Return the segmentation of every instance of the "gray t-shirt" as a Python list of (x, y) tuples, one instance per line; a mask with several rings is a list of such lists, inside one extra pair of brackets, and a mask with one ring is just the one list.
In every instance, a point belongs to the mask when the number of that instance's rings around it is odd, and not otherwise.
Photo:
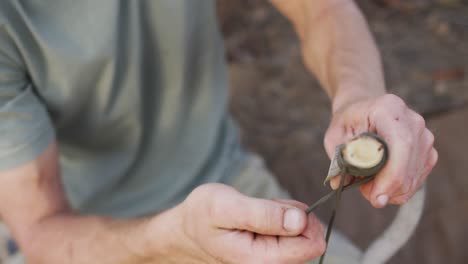
[(0, 169), (15, 167), (37, 157), (54, 138), (59, 142), (63, 184), (72, 206), (83, 211), (123, 217), (146, 215), (165, 209), (179, 202), (197, 185), (207, 182), (228, 182), (244, 165), (244, 155), (237, 138), (235, 127), (226, 111), (228, 93), (222, 41), (218, 30), (213, 0), (156, 0), (152, 1), (106, 0), (13, 0), (0, 2)]

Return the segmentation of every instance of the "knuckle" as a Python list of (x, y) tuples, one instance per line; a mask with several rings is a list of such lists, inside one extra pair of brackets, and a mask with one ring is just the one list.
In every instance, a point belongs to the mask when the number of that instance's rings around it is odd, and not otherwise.
[(432, 167), (435, 166), (436, 163), (438, 162), (439, 156), (438, 152), (434, 149), (434, 156), (432, 164)]
[(206, 203), (207, 205), (207, 216), (215, 221), (221, 217), (225, 212), (224, 206), (221, 205), (222, 201), (218, 199), (211, 199)]
[[(202, 200), (203, 201), (205, 194), (205, 189), (208, 187), (202, 186), (196, 188), (188, 195), (183, 204), (184, 204), (184, 208), (188, 211), (188, 215), (191, 215), (195, 209), (196, 208), (200, 205)], [(210, 206), (205, 204), (205, 205), (208, 210)]]
[(410, 194), (414, 188), (415, 184), (414, 180), (413, 182), (412, 180), (410, 184), (403, 184), (401, 187), (401, 191), (402, 195), (410, 195)]
[(400, 185), (399, 191), (400, 195), (397, 196), (392, 198), (393, 203), (398, 204), (400, 205), (405, 203), (410, 199), (412, 195), (412, 191), (414, 187), (414, 182), (409, 183), (411, 184), (404, 184)]
[(257, 232), (263, 231), (261, 230), (257, 230), (259, 229), (258, 224), (262, 222), (260, 221), (259, 221), (258, 217), (253, 217), (245, 216), (247, 217), (242, 217), (242, 218), (238, 220), (238, 225), (243, 229), (250, 230), (254, 230)]
[(323, 143), (325, 150), (327, 150), (329, 155), (333, 155), (333, 154), (335, 150), (337, 142), (338, 143), (336, 139), (336, 135), (327, 131), (324, 138)]
[(317, 258), (321, 256), (325, 251), (324, 241), (323, 243), (319, 243), (317, 242), (310, 246), (309, 250), (302, 252), (302, 255), (298, 256), (297, 258), (301, 260), (303, 261), (301, 262), (307, 262)]
[(323, 141), (325, 148), (326, 148), (332, 144), (333, 144), (333, 139), (331, 135), (329, 134), (331, 133), (326, 133), (324, 137), (324, 141)]
[(316, 246), (315, 254), (310, 257), (314, 258), (323, 255), (325, 252), (327, 245), (325, 241), (326, 240), (321, 239), (317, 241), (316, 240), (315, 248)]
[(401, 108), (405, 108), (406, 106), (406, 104), (403, 99), (396, 95), (392, 94), (386, 94), (381, 98), (382, 102), (382, 103), (390, 105), (394, 107)]
[(207, 184), (204, 184), (197, 187), (193, 190), (187, 198), (188, 199), (192, 199), (196, 200), (205, 198), (208, 195), (210, 195), (217, 190), (220, 185), (221, 187), (221, 184), (211, 183)]
[(262, 204), (255, 207), (255, 211), (259, 213), (254, 213), (249, 216), (244, 217), (239, 221), (241, 221), (241, 225), (245, 227), (249, 230), (256, 230), (259, 232), (270, 234), (274, 234), (278, 233), (281, 227), (280, 226), (282, 223), (282, 217), (283, 211), (281, 207), (265, 205)]
[(433, 146), (435, 141), (435, 137), (433, 133), (429, 130), (425, 130), (427, 131), (426, 134), (426, 143), (431, 147)]
[(388, 107), (383, 106), (383, 99), (379, 100), (381, 101), (376, 101), (375, 105), (374, 103), (373, 105), (371, 113), (370, 112), (371, 119), (376, 120), (380, 119), (379, 118), (388, 116), (388, 110), (385, 109)]
[(307, 250), (301, 251), (297, 258), (302, 260), (302, 262), (306, 262), (317, 258), (324, 254), (326, 249), (327, 245), (324, 239), (322, 238), (320, 239), (311, 240), (309, 246), (308, 244)]
[(200, 224), (202, 223), (199, 216), (208, 216), (209, 221), (217, 221), (218, 213), (215, 209), (217, 208), (215, 204), (218, 199), (209, 199), (208, 194), (213, 192), (213, 190), (216, 190), (215, 186), (210, 184), (206, 184), (198, 187), (193, 190), (182, 204), (182, 210), (181, 221), (183, 221), (183, 225), (186, 233), (193, 237), (200, 232)]
[(282, 224), (283, 220), (284, 209), (280, 207), (274, 206), (265, 206), (263, 217), (263, 219), (256, 219), (257, 223), (257, 225), (264, 225), (265, 227), (265, 231), (269, 233), (277, 233), (277, 231), (281, 229), (280, 225)]
[(314, 216), (314, 223), (315, 225), (318, 229), (319, 233), (324, 235), (326, 230), (325, 229), (324, 225), (316, 218)]
[(305, 243), (300, 245), (295, 248), (292, 248), (289, 252), (284, 258), (286, 258), (284, 263), (291, 263), (293, 259), (295, 263), (303, 263), (308, 262), (322, 255), (325, 251), (326, 244), (323, 239), (321, 240), (310, 240)]
[(413, 113), (413, 120), (414, 124), (418, 130), (421, 130), (425, 128), (426, 126), (426, 122), (424, 118), (420, 115), (414, 112)]
[(399, 177), (396, 177), (392, 180), (391, 187), (393, 190), (398, 190), (402, 189), (403, 186), (405, 186), (405, 178), (401, 176), (397, 176)]
[(408, 202), (410, 198), (410, 195), (406, 194), (404, 195), (403, 195), (396, 197), (392, 199), (394, 204), (401, 205), (402, 205)]
[(434, 148), (432, 149), (431, 158), (429, 160), (428, 165), (431, 169), (437, 164), (439, 156), (438, 157), (438, 152)]
[(209, 218), (215, 221), (221, 217), (222, 215), (226, 213), (226, 208), (229, 204), (226, 199), (220, 199), (216, 198), (230, 191), (230, 187), (225, 186), (221, 184), (213, 183), (201, 185), (193, 190), (187, 198), (187, 205), (190, 209), (190, 215), (202, 212), (206, 214)]
[(202, 197), (205, 191), (203, 190), (207, 187), (203, 186), (200, 186), (196, 188), (192, 190), (192, 191), (188, 196), (186, 199), (187, 201), (198, 200), (200, 197), (201, 195)]

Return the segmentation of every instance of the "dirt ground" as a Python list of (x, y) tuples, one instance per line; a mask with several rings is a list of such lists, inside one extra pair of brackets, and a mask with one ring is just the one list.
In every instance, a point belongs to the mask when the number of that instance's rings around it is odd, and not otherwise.
[[(436, 144), (440, 157), (438, 165), (428, 180), (428, 197), (423, 219), (416, 233), (407, 245), (392, 259), (391, 263), (466, 263), (468, 253), (465, 249), (468, 238), (468, 192), (467, 161), (463, 152), (468, 146), (468, 79), (464, 76), (468, 71), (468, 2), (461, 0), (359, 0), (358, 3), (365, 13), (382, 53), (389, 91), (403, 97), (409, 105), (424, 115), (436, 136)], [(276, 174), (283, 185), (299, 200), (310, 203), (328, 191), (321, 183), (326, 173), (329, 161), (322, 146), (322, 138), (330, 118), (328, 97), (320, 90), (317, 82), (303, 66), (298, 41), (289, 23), (264, 0), (218, 0), (220, 17), (226, 42), (232, 90), (232, 111), (242, 127), (244, 143), (252, 150), (259, 153), (265, 158), (270, 169)], [(395, 207), (379, 210), (374, 209), (361, 198), (358, 192), (345, 193), (346, 198), (338, 217), (338, 226), (361, 247), (365, 248), (387, 225), (396, 211)], [(317, 214), (328, 218), (329, 208), (323, 208)]]

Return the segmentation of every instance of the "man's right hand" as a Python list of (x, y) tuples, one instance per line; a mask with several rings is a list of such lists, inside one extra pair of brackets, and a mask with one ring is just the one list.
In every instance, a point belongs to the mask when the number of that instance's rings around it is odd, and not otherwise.
[(74, 264), (89, 263), (112, 264), (159, 263), (303, 263), (321, 255), (325, 247), (323, 229), (320, 223), (312, 216), (307, 217), (304, 211), (306, 206), (296, 201), (286, 200), (273, 201), (246, 197), (230, 187), (219, 184), (206, 184), (195, 189), (185, 201), (173, 208), (153, 216), (135, 219), (118, 219), (89, 215), (81, 215), (71, 209), (66, 200), (60, 180), (57, 145), (53, 143), (36, 159), (16, 168), (0, 171), (0, 216), (7, 223), (28, 263), (41, 264)]
[(320, 222), (313, 215), (307, 216), (304, 212), (306, 205), (296, 201), (288, 200), (267, 200), (247, 197), (230, 187), (222, 184), (205, 184), (195, 189), (182, 204), (167, 212), (168, 219), (172, 219), (168, 239), (171, 243), (163, 262), (186, 263), (304, 263), (320, 256), (325, 251), (324, 230)]

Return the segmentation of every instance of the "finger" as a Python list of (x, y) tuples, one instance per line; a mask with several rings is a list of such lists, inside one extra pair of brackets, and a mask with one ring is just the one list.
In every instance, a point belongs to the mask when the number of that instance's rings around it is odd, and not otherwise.
[(409, 191), (409, 187), (408, 183), (409, 177), (408, 172), (411, 168), (409, 165), (412, 161), (414, 138), (413, 134), (402, 116), (388, 115), (385, 120), (380, 120), (376, 128), (379, 134), (387, 142), (389, 149), (389, 158), (387, 163), (384, 167), (381, 172), (376, 175), (370, 197), (370, 201), (374, 207), (379, 208), (385, 207), (391, 197), (400, 195)]
[(429, 131), (430, 133), (430, 131), (426, 129), (426, 124), (425, 120), (421, 115), (414, 111), (408, 108), (406, 112), (406, 114), (409, 120), (409, 125), (413, 130), (416, 137), (420, 137), (424, 132)]
[(325, 233), (323, 225), (318, 220), (315, 216), (311, 214), (308, 219), (308, 223), (307, 227), (302, 234), (300, 243), (297, 239), (290, 237), (280, 237), (279, 242), (280, 250), (283, 251), (285, 255), (289, 253), (290, 254), (288, 257), (296, 259), (298, 262), (303, 263), (312, 259), (314, 259), (322, 255), (326, 247), (325, 237)]
[(276, 199), (271, 199), (274, 201), (285, 204), (286, 205), (292, 206), (300, 209), (305, 210), (308, 208), (308, 205), (304, 203), (300, 202), (296, 200), (277, 199)]
[(317, 242), (301, 236), (293, 237), (280, 237), (274, 236), (258, 235), (251, 244), (252, 252), (251, 256), (253, 257), (249, 263), (306, 263), (318, 257), (323, 253), (324, 245), (326, 243)]
[(346, 135), (345, 127), (332, 123), (326, 133), (324, 139), (324, 147), (330, 159), (333, 159), (335, 152), (337, 146), (345, 141)]
[[(301, 235), (304, 236), (311, 238), (316, 236), (315, 235), (314, 231), (318, 230), (319, 234), (321, 234), (324, 238), (324, 229), (322, 223), (317, 219), (313, 213), (310, 213), (307, 220), (308, 222), (307, 226)], [(303, 210), (306, 210), (308, 207), (308, 205), (304, 203), (294, 200), (275, 199), (275, 201), (289, 205), (294, 206)]]
[[(415, 155), (419, 157), (417, 178), (416, 180), (416, 189), (418, 189), (426, 179), (429, 174), (437, 161), (438, 155), (437, 151), (433, 148), (434, 142), (434, 135), (430, 130), (426, 128), (420, 140), (420, 153)], [(416, 190), (413, 191), (416, 192)]]
[(408, 192), (393, 196), (388, 203), (400, 205), (406, 203), (419, 189), (427, 178), (432, 169), (437, 161), (438, 156), (437, 151), (433, 148), (434, 138), (433, 134), (426, 128), (420, 138), (419, 147), (420, 151), (415, 153), (414, 156), (418, 158), (413, 162), (418, 165), (415, 170), (414, 175), (411, 180), (411, 187)]
[(276, 244), (277, 247), (272, 255), (275, 258), (265, 262), (267, 263), (304, 263), (316, 258), (323, 254), (326, 246), (324, 238), (324, 229), (321, 223), (312, 215), (308, 218), (307, 227), (302, 236), (292, 237), (278, 237), (276, 241), (267, 238), (263, 238), (266, 243), (270, 242)]
[(370, 181), (370, 182), (363, 184), (359, 186), (361, 192), (365, 199), (371, 202), (371, 192), (373, 188), (374, 184), (374, 181)]
[(434, 148), (432, 148), (429, 155), (429, 158), (426, 163), (424, 167), (424, 169), (422, 173), (422, 178), (421, 176), (418, 182), (418, 187), (420, 187), (426, 179), (432, 170), (434, 168), (438, 161), (438, 153), (436, 149)]
[[(340, 184), (341, 178), (342, 176), (340, 175), (335, 177), (330, 180), (330, 185), (333, 190), (339, 189), (338, 188)], [(352, 180), (353, 179), (352, 176), (348, 175), (345, 176), (344, 186), (348, 185)]]
[[(223, 251), (223, 259), (229, 260), (233, 263), (305, 263), (322, 255), (325, 249), (324, 233), (324, 229), (320, 222), (312, 215), (308, 219), (307, 227), (303, 235), (291, 237), (287, 236), (275, 236), (255, 234), (248, 231), (232, 231), (222, 230), (222, 235), (214, 237), (211, 243), (213, 248), (220, 252)], [(229, 245), (229, 250), (226, 250), (226, 245)]]
[(320, 240), (324, 238), (325, 238), (325, 230), (323, 225), (314, 214), (310, 213), (308, 217), (308, 223), (307, 227), (302, 234), (302, 236), (303, 236), (310, 239), (316, 239)]
[(247, 197), (236, 191), (237, 192), (231, 192), (230, 196), (212, 203), (211, 214), (218, 228), (246, 230), (260, 234), (269, 235), (294, 236), (298, 235), (303, 232), (307, 224), (307, 217), (304, 210), (284, 203), (270, 200), (260, 199)]
[(215, 236), (210, 238), (205, 241), (208, 246), (211, 250), (210, 250), (209, 254), (215, 257), (217, 261), (211, 263), (252, 263), (252, 259), (255, 259), (260, 253), (264, 254), (263, 253), (253, 249), (252, 245), (256, 240), (256, 235), (250, 231), (240, 230), (219, 230), (220, 235)]
[(409, 167), (408, 160), (410, 157), (411, 152), (405, 144), (393, 144), (393, 154), (388, 163), (376, 177), (371, 192), (370, 197), (372, 205), (377, 208), (381, 208), (386, 206), (391, 197), (399, 196), (408, 193), (411, 187), (409, 183), (410, 180), (407, 174)]
[[(316, 230), (310, 228), (311, 226), (317, 229), (324, 235), (324, 231), (322, 223), (317, 219), (313, 213), (309, 213), (307, 221), (308, 221), (308, 225), (307, 226), (301, 235), (308, 237), (313, 237), (314, 233), (310, 233), (311, 230)], [(275, 199), (273, 200), (288, 205), (294, 206), (303, 210), (306, 210), (308, 207), (308, 205), (304, 203), (295, 200)]]
[(428, 175), (430, 171), (434, 168), (438, 161), (439, 156), (438, 151), (434, 148), (432, 148), (430, 156), (432, 156), (431, 157), (426, 165), (426, 172)]

